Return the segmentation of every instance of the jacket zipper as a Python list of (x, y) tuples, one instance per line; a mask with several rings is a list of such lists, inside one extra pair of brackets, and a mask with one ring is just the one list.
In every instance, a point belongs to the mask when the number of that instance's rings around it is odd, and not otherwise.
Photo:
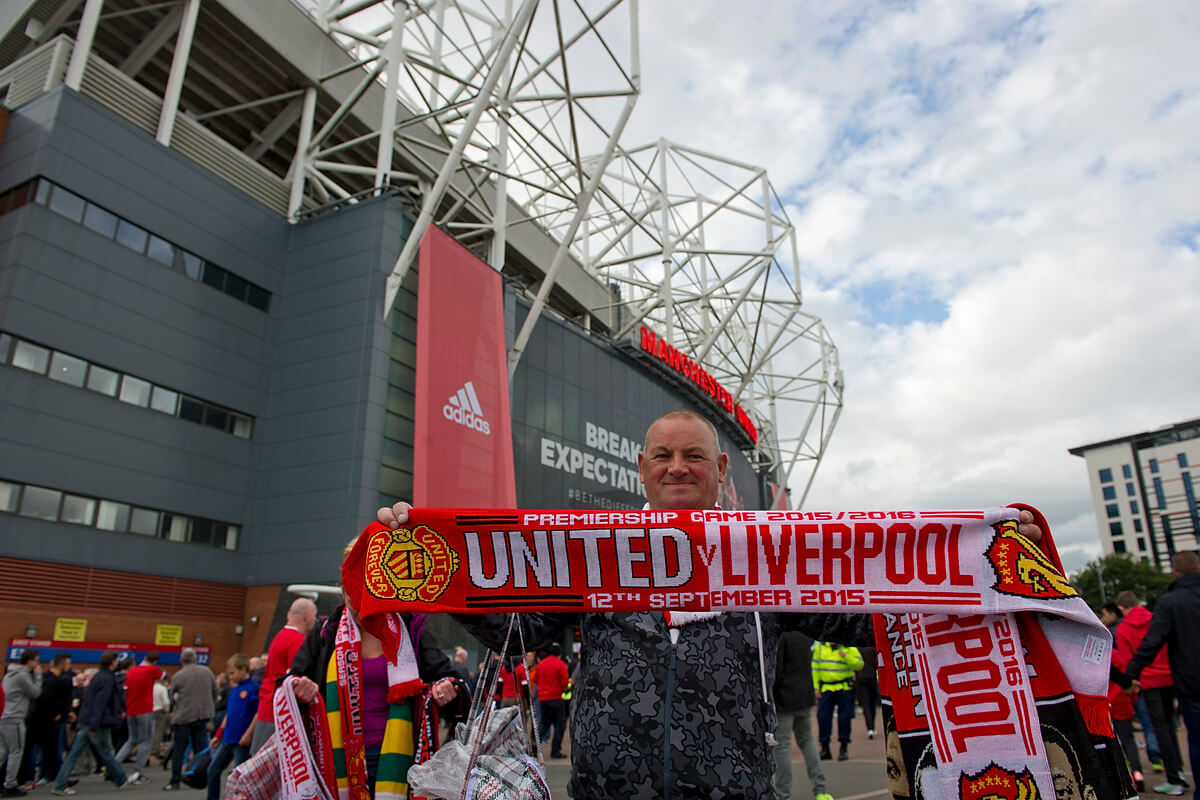
[(664, 782), (663, 793), (664, 800), (669, 800), (671, 793), (671, 710), (674, 682), (674, 675), (676, 655), (676, 647), (680, 633), (680, 627), (670, 627), (669, 634), (671, 645), (668, 666), (666, 689), (664, 700), (663, 771), (663, 778)]

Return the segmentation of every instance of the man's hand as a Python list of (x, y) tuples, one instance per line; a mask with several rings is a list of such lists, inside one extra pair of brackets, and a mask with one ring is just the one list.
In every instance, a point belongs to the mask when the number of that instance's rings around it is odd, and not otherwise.
[(215, 752), (219, 748), (220, 741), (218, 737), (214, 736), (210, 742), (210, 749)]
[(300, 677), (294, 685), (294, 692), (297, 700), (306, 703), (311, 703), (318, 696), (318, 689), (317, 684), (307, 677)]
[(410, 504), (404, 501), (400, 501), (389, 507), (383, 507), (377, 510), (377, 520), (391, 529), (395, 530), (407, 523), (409, 511), (413, 508)]
[(1027, 538), (1035, 544), (1041, 543), (1042, 535), (1042, 530), (1034, 521), (1034, 515), (1030, 511), (1022, 509), (1019, 513), (1019, 533)]

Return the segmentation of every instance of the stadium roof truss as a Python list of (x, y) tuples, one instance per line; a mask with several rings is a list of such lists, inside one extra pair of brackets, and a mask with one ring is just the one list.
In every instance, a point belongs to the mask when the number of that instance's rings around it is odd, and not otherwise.
[(502, 272), (525, 286), (533, 304), (508, 359), (514, 371), (535, 324), (546, 308), (620, 342), (646, 325), (701, 363), (746, 408), (761, 434), (753, 455), (760, 466), (793, 481), (796, 466), (807, 473), (802, 503), (843, 405), (836, 347), (819, 319), (803, 311), (794, 230), (762, 168), (664, 141), (628, 149), (620, 143), (640, 87), (637, 0), (9, 0), (0, 10), (0, 85), (12, 105), (62, 83), (86, 94), (294, 221), (381, 192), (398, 193), (410, 202), (418, 219), (387, 282), (385, 317), (428, 224), (438, 224)]

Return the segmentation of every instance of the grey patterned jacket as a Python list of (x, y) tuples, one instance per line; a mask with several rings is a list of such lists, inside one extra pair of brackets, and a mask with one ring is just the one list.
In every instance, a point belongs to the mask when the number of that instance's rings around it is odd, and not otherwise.
[[(759, 632), (754, 613), (729, 613), (682, 626), (676, 645), (671, 642), (670, 631), (661, 612), (560, 615), (532, 613), (520, 616), (527, 648), (550, 642), (568, 623), (580, 625), (584, 660), (572, 699), (570, 795), (576, 800), (596, 798), (772, 798), (774, 759), (766, 734), (775, 729), (775, 712), (769, 699), (780, 628), (801, 630), (814, 638), (854, 644), (871, 642), (871, 617), (833, 614), (759, 614), (763, 657), (760, 663)], [(502, 647), (508, 620), (505, 615), (455, 617), (493, 650)], [(509, 648), (511, 654), (521, 650), (513, 635)], [(765, 665), (766, 697), (760, 664)]]

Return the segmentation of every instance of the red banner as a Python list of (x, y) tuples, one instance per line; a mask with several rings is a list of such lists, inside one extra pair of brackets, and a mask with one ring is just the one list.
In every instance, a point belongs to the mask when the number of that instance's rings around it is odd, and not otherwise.
[(420, 246), (419, 274), (413, 502), (423, 506), (487, 507), (516, 505), (501, 276), (440, 230), (431, 225)]

